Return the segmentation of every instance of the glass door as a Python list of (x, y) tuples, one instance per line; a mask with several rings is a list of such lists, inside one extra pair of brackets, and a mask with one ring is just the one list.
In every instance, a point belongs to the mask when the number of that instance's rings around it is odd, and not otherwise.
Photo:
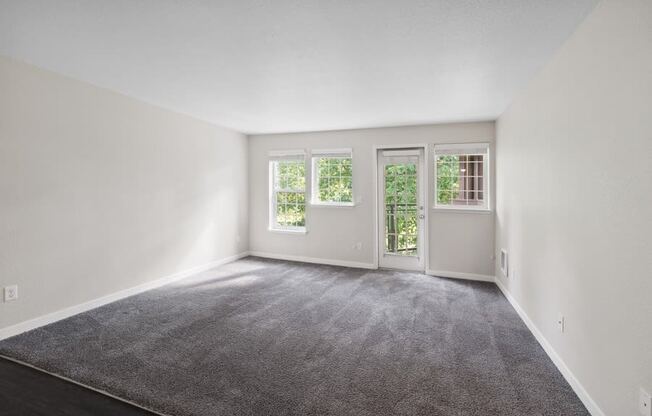
[(424, 207), (422, 171), (423, 163), (423, 149), (379, 150), (378, 160), (379, 244), (379, 267), (424, 271), (424, 260), (423, 245), (425, 212)]

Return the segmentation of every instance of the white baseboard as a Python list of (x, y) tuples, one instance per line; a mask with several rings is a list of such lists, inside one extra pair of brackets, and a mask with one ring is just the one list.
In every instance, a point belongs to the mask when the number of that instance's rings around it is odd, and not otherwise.
[(250, 251), (248, 255), (254, 256), (273, 259), (292, 261), (309, 263), (340, 266), (354, 268), (375, 269), (377, 268), (371, 263), (337, 260), (318, 258), (299, 256), (281, 254), (255, 251)]
[[(255, 251), (250, 251), (248, 255), (272, 259), (292, 261), (319, 264), (368, 269), (378, 269), (373, 263), (358, 262), (318, 258), (283, 254)], [(494, 276), (468, 273), (444, 271), (427, 270), (425, 274), (442, 277), (471, 280), (494, 282), (495, 280)]]
[(470, 280), (490, 282), (495, 282), (496, 278), (492, 275), (488, 275), (469, 273), (458, 272), (435, 270), (426, 270), (426, 274), (439, 277), (453, 278), (458, 279)]
[(530, 331), (535, 337), (544, 350), (553, 362), (592, 416), (605, 416), (605, 414), (599, 407), (555, 350), (521, 307), (517, 301), (499, 279), (495, 279), (495, 282), (501, 291), (524, 322)]
[(4, 328), (0, 329), (0, 340), (8, 338), (19, 334), (75, 315), (104, 305), (149, 290), (154, 289), (173, 282), (210, 269), (239, 259), (248, 255), (248, 251), (235, 255), (231, 256), (198, 266), (170, 275), (129, 288), (103, 296), (99, 298), (66, 308)]
[[(157, 288), (207, 270), (239, 259), (249, 255), (273, 259), (349, 267), (369, 269), (375, 269), (375, 265), (368, 263), (336, 260), (251, 251), (231, 256), (189, 269), (126, 289), (86, 302), (0, 329), (0, 341), (19, 334), (72, 316), (145, 291)], [(493, 276), (467, 273), (431, 270), (427, 270), (426, 274), (435, 276), (462, 279), (495, 282), (501, 291), (513, 307), (585, 406), (592, 416), (605, 416), (605, 414), (599, 407), (565, 363), (500, 280)]]

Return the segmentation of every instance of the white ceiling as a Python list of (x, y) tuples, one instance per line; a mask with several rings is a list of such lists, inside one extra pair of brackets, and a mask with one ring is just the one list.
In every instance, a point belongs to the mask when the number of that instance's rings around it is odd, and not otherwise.
[(594, 0), (236, 0), (228, 1), (116, 0), (0, 0), (0, 53), (193, 116), (248, 133), (303, 131), (494, 119), (501, 114), (515, 94), (539, 70), (598, 1)]

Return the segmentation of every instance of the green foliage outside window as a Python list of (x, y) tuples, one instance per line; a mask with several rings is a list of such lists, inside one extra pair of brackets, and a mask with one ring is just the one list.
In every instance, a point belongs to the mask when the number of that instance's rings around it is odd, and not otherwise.
[(322, 157), (315, 160), (316, 167), (318, 198), (318, 202), (335, 203), (352, 203), (352, 162), (351, 158)]
[(404, 255), (417, 255), (417, 249), (417, 168), (415, 163), (406, 163), (404, 164), (385, 165), (385, 251), (389, 253)]
[(458, 196), (460, 184), (459, 186), (460, 177), (459, 179), (460, 165), (459, 156), (453, 155), (446, 155), (444, 156), (438, 156), (436, 165), (437, 173), (437, 202), (440, 204), (450, 204)]
[(274, 161), (274, 188), (276, 212), (276, 226), (282, 228), (305, 227), (305, 162), (301, 160)]
[(287, 192), (277, 192), (276, 197), (276, 222), (279, 227), (305, 227), (305, 195), (301, 193)]

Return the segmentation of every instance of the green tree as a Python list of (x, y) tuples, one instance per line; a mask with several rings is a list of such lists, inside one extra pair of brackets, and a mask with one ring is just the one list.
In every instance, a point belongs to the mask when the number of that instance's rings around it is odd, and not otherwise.
[(437, 174), (437, 202), (441, 204), (450, 204), (454, 198), (459, 194), (459, 175), (460, 169), (459, 156), (451, 155), (445, 156), (438, 156), (436, 164)]
[(417, 166), (413, 163), (385, 165), (385, 211), (386, 237), (385, 248), (388, 253), (411, 255), (416, 254), (417, 242)]
[(343, 202), (348, 203), (352, 202), (352, 164), (350, 158), (337, 158), (332, 157), (328, 158), (319, 158), (317, 164), (317, 169), (319, 200), (323, 202)]
[(275, 167), (276, 171), (275, 176), (277, 192), (276, 193), (276, 221), (279, 226), (288, 227), (300, 227), (305, 226), (305, 163), (302, 161), (278, 161)]

